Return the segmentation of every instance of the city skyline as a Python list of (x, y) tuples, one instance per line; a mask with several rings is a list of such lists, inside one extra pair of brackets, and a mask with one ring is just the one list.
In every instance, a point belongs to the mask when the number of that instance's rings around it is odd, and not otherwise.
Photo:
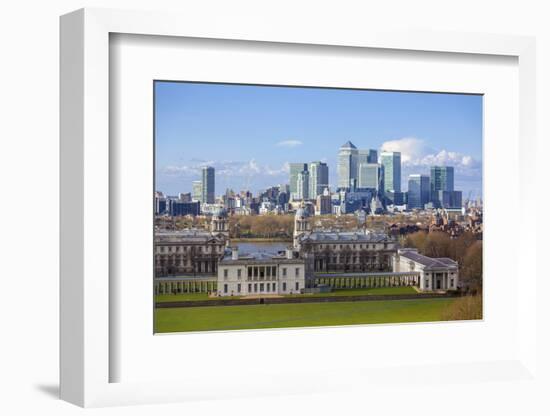
[[(222, 194), (227, 187), (237, 191), (246, 189), (256, 193), (271, 186), (289, 183), (290, 163), (320, 161), (328, 164), (330, 188), (334, 191), (338, 185), (337, 159), (340, 146), (346, 141), (351, 141), (360, 149), (384, 150), (401, 152), (401, 189), (406, 192), (410, 173), (429, 175), (431, 166), (447, 165), (455, 167), (455, 187), (473, 198), (482, 197), (481, 160), (481, 97), (469, 95), (395, 92), (185, 83), (157, 82), (155, 86), (156, 98), (156, 189), (169, 194), (192, 191), (192, 182), (201, 179), (202, 166), (213, 166), (216, 170), (216, 195)], [(343, 134), (335, 134), (340, 126)], [(327, 113), (334, 114), (327, 121)], [(379, 117), (375, 120), (372, 111)]]

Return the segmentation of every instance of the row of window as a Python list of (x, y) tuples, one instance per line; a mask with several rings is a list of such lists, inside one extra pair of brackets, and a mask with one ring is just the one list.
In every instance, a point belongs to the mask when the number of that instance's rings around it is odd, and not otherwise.
[[(378, 245), (374, 244), (370, 245), (368, 244), (362, 245), (364, 244), (352, 244), (352, 249), (370, 249), (368, 248), (376, 249)], [(340, 244), (339, 245), (333, 244), (323, 245), (321, 244), (317, 247), (320, 249), (328, 248), (337, 249), (337, 245), (339, 249), (343, 249), (344, 246), (349, 248), (349, 244), (344, 245)], [(379, 245), (385, 249), (388, 248), (388, 243), (384, 243)]]
[[(157, 247), (157, 251), (162, 253), (167, 252), (187, 252), (189, 247), (189, 251), (193, 246), (167, 246), (161, 245)], [(216, 245), (218, 246), (211, 245), (213, 246), (206, 246), (204, 252), (217, 252), (222, 253), (224, 249), (222, 245)], [(195, 246), (198, 248), (198, 252), (202, 252), (204, 246)], [(207, 249), (210, 247), (210, 250)]]
[[(248, 274), (247, 273), (248, 280), (261, 280), (265, 279), (269, 280), (269, 278), (273, 277), (277, 277), (277, 270), (276, 266), (250, 266), (247, 268)], [(282, 266), (281, 271), (282, 277), (287, 277), (287, 268)], [(294, 271), (294, 276), (299, 278), (300, 274), (300, 268), (296, 267)], [(229, 269), (223, 268), (223, 275), (226, 280), (229, 274)], [(237, 269), (237, 277), (239, 280), (242, 276), (242, 269)]]
[[(275, 293), (277, 289), (276, 283), (248, 283), (248, 293), (256, 293), (260, 292)], [(282, 286), (282, 291), (285, 292), (287, 291), (287, 283), (283, 281)], [(228, 284), (224, 284), (223, 292), (227, 294), (229, 289)], [(237, 293), (241, 293), (242, 286), (239, 282), (237, 285)], [(295, 286), (294, 287), (296, 291), (300, 290), (299, 282), (295, 282)]]

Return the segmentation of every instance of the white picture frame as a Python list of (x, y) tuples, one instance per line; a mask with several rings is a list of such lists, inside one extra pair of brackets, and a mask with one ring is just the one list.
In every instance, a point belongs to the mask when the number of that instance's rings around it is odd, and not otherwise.
[[(318, 30), (306, 31), (267, 24), (240, 25), (238, 29), (222, 20), (208, 27), (189, 16), (160, 13), (90, 9), (83, 9), (61, 17), (61, 340), (61, 398), (84, 407), (231, 397), (293, 393), (328, 392), (390, 383), (399, 378), (403, 389), (457, 378), (466, 383), (478, 383), (487, 379), (537, 383), (536, 351), (537, 340), (535, 288), (538, 279), (531, 242), (536, 241), (536, 229), (520, 222), (522, 232), (512, 258), (523, 267), (522, 284), (516, 292), (517, 345), (507, 357), (499, 357), (499, 361), (458, 362), (451, 360), (398, 369), (384, 367), (370, 370), (369, 375), (349, 368), (331, 368), (322, 384), (314, 381), (322, 374), (299, 368), (294, 372), (269, 373), (269, 380), (241, 380), (230, 386), (209, 382), (211, 387), (207, 392), (205, 376), (195, 373), (176, 380), (155, 380), (125, 381), (113, 376), (112, 368), (122, 359), (111, 345), (120, 328), (111, 319), (122, 306), (114, 304), (116, 288), (109, 278), (115, 262), (110, 251), (111, 237), (110, 229), (117, 219), (110, 204), (111, 174), (117, 170), (111, 157), (110, 138), (110, 34), (118, 34), (212, 39), (306, 45), (329, 45), (335, 48), (361, 48), (433, 52), (441, 54), (491, 55), (517, 58), (519, 92), (517, 166), (520, 196), (526, 208), (535, 195), (534, 183), (528, 180), (529, 157), (527, 151), (535, 149), (535, 43), (533, 38), (502, 35), (384, 31), (371, 29), (334, 33)], [(423, 326), (408, 326), (406, 331), (421, 334)], [(337, 334), (351, 340), (354, 334), (352, 330)], [(320, 331), (334, 337), (336, 333), (329, 328)], [(255, 332), (254, 337), (264, 337), (265, 332)]]

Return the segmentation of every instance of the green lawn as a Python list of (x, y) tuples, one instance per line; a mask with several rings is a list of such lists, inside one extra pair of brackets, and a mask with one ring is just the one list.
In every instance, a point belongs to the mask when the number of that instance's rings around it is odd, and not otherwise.
[(242, 329), (277, 328), (335, 325), (417, 322), (437, 321), (441, 319), (442, 312), (454, 299), (414, 299), (406, 300), (371, 301), (322, 303), (231, 306), (185, 308), (160, 308), (155, 311), (156, 332), (175, 332)]

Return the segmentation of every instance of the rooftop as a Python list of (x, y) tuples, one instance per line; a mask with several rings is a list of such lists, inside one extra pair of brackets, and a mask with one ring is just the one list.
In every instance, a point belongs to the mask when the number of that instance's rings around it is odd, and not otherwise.
[(239, 253), (238, 259), (233, 259), (232, 254), (230, 250), (226, 250), (225, 257), (220, 261), (224, 263), (254, 262), (269, 263), (273, 262), (298, 263), (303, 263), (303, 260), (297, 258), (287, 259), (284, 254), (279, 255), (279, 254), (276, 255), (271, 253), (263, 252)]
[(374, 243), (379, 242), (387, 242), (392, 241), (390, 237), (383, 233), (378, 233), (370, 231), (365, 232), (361, 231), (349, 231), (341, 232), (335, 231), (317, 230), (299, 237), (301, 242), (309, 240), (313, 241), (334, 242), (347, 241), (370, 242)]
[(429, 268), (440, 268), (455, 267), (459, 264), (453, 260), (449, 258), (432, 258), (421, 254), (414, 250), (406, 250), (404, 251), (399, 251), (401, 256), (423, 265)]
[(356, 149), (356, 147), (352, 142), (348, 140), (348, 141), (341, 146), (341, 150), (342, 148), (347, 149)]
[(155, 241), (179, 241), (183, 240), (200, 241), (207, 241), (213, 239), (217, 239), (221, 237), (212, 235), (212, 233), (206, 230), (202, 229), (184, 229), (186, 230), (172, 231), (155, 231)]

